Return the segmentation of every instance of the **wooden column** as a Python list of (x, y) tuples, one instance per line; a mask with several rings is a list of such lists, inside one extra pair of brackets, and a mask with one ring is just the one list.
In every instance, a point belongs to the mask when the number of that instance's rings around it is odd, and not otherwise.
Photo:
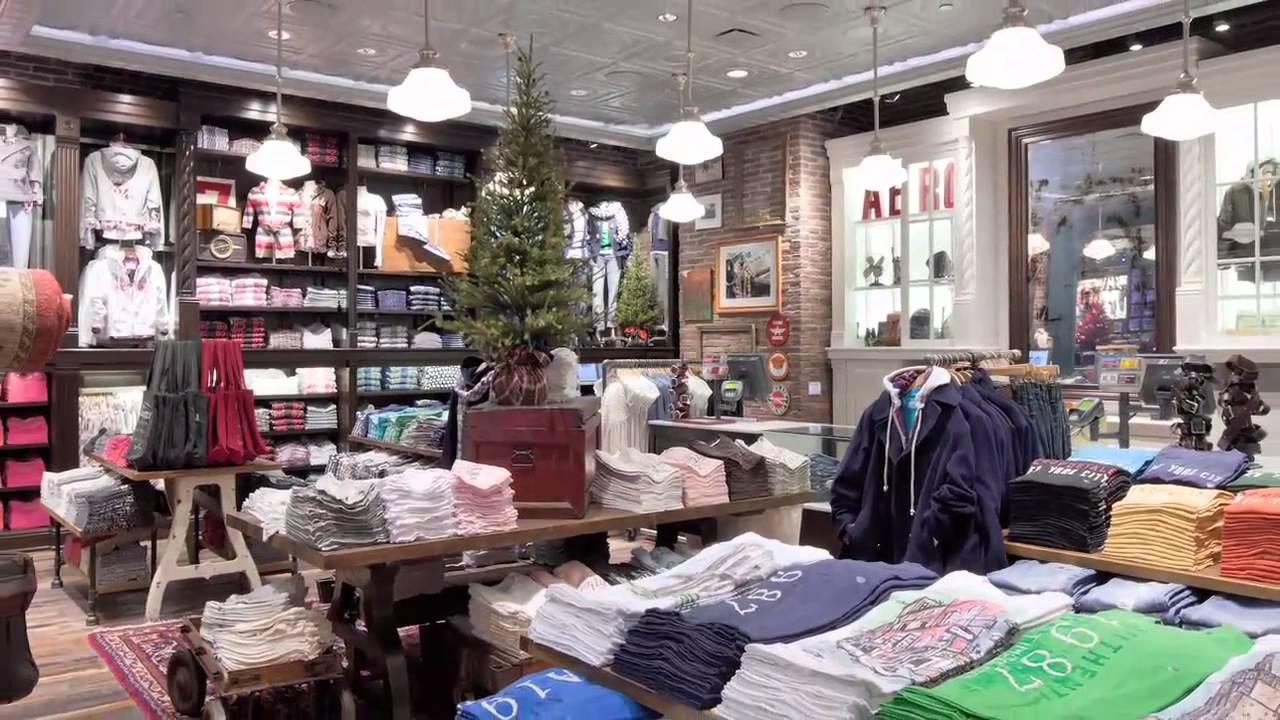
[(196, 287), (198, 245), (195, 216), (195, 171), (196, 132), (189, 129), (179, 131), (177, 139), (176, 168), (174, 179), (174, 197), (176, 202), (175, 243), (175, 262), (178, 306), (176, 310), (178, 321), (176, 336), (181, 339), (199, 339), (199, 306), (195, 291)]
[(79, 283), (80, 273), (79, 238), (81, 202), (80, 189), (81, 155), (79, 142), (80, 122), (78, 117), (58, 114), (56, 121), (55, 138), (56, 142), (50, 169), (50, 188), (46, 192), (46, 201), (52, 203), (53, 215), (53, 235), (52, 270), (63, 292), (73, 294), (72, 335), (76, 333), (77, 315), (75, 311), (79, 304)]

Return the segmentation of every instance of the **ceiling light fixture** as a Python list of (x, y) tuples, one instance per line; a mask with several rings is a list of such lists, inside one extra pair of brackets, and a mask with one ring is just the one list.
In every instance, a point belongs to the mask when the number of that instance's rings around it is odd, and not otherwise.
[(248, 171), (271, 180), (286, 180), (309, 174), (312, 168), (310, 162), (288, 136), (287, 129), (282, 121), (282, 33), (283, 0), (277, 0), (276, 65), (276, 119), (262, 145), (246, 158), (245, 166)]
[(1100, 235), (1094, 238), (1083, 248), (1082, 253), (1087, 257), (1096, 261), (1101, 261), (1116, 254), (1116, 250), (1114, 245), (1110, 240)]
[(1229, 31), (1231, 29), (1231, 25), (1225, 20), (1218, 20), (1215, 22), (1214, 29), (1215, 31), (1221, 33)]
[(1145, 47), (1141, 42), (1135, 39), (1131, 39), (1129, 42), (1128, 49), (1131, 52), (1136, 52), (1141, 50)]
[(401, 84), (390, 89), (387, 96), (387, 109), (400, 115), (424, 122), (438, 122), (463, 116), (471, 111), (471, 98), (469, 93), (454, 82), (446, 68), (438, 65), (438, 52), (431, 46), (429, 38), (430, 24), (430, 0), (424, 0), (424, 46), (420, 53), (419, 63), (408, 74)]
[(1026, 20), (1026, 9), (1019, 0), (1010, 0), (1004, 11), (1004, 23), (988, 39), (982, 48), (969, 57), (966, 64), (965, 76), (973, 84), (1007, 90), (1021, 89), (1046, 81), (1062, 73), (1065, 68), (1065, 57), (1062, 48), (1047, 42)]
[(369, 47), (362, 47), (358, 48), (356, 52), (360, 55), (365, 56), (375, 56), (378, 52), (375, 48)]
[(872, 29), (873, 51), (873, 110), (874, 136), (867, 155), (863, 158), (858, 167), (865, 189), (880, 192), (900, 185), (907, 180), (907, 172), (900, 159), (893, 158), (883, 149), (879, 131), (880, 127), (878, 71), (878, 33), (881, 20), (886, 10), (877, 3), (872, 2), (865, 11)]
[[(710, 131), (699, 115), (697, 107), (693, 103), (693, 62), (694, 54), (692, 50), (693, 22), (693, 0), (687, 0), (687, 28), (686, 69), (681, 95), (681, 117), (656, 144), (656, 154), (663, 159), (682, 165), (696, 165), (723, 155), (723, 142)], [(687, 87), (689, 105), (685, 105), (685, 92)]]
[(589, 91), (585, 89), (580, 88), (576, 88), (569, 91), (569, 94), (574, 97), (584, 97), (588, 95)]
[(1216, 111), (1204, 97), (1197, 85), (1197, 81), (1190, 68), (1190, 31), (1192, 20), (1189, 0), (1184, 0), (1183, 31), (1183, 65), (1179, 80), (1173, 91), (1162, 100), (1158, 107), (1144, 116), (1141, 125), (1142, 132), (1155, 137), (1178, 142), (1191, 140), (1213, 132)]
[(670, 196), (658, 209), (659, 216), (666, 220), (677, 223), (688, 223), (703, 217), (705, 213), (705, 207), (697, 201), (689, 190), (683, 178), (683, 166), (681, 166), (679, 179)]
[(804, 49), (795, 49), (788, 52), (787, 56), (792, 59), (802, 59), (808, 56), (809, 51)]
[(656, 17), (658, 21), (665, 24), (669, 24), (678, 21), (678, 15), (671, 12), (663, 12)]
[(940, 0), (938, 4), (938, 10), (943, 11), (949, 11), (954, 9), (954, 3), (949, 0)]
[(283, 31), (282, 29), (272, 29), (267, 33), (270, 38), (274, 40), (281, 40), (286, 41), (292, 39), (292, 34), (287, 31)]
[(740, 79), (748, 77), (751, 74), (748, 70), (740, 68), (735, 68), (727, 71), (726, 76), (732, 79)]

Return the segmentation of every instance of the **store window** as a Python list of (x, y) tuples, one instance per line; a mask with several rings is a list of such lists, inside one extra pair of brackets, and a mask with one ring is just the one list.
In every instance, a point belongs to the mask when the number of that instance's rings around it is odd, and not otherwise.
[(955, 159), (947, 157), (908, 165), (908, 181), (901, 186), (880, 192), (866, 190), (855, 166), (845, 171), (846, 242), (850, 244), (845, 255), (846, 334), (861, 339), (866, 346), (893, 346), (930, 343), (951, 337), (950, 324), (954, 285), (952, 232), (955, 207)]
[(1214, 136), (1215, 168), (1218, 330), (1226, 335), (1280, 335), (1280, 186), (1280, 99), (1228, 108), (1220, 111), (1217, 131)]

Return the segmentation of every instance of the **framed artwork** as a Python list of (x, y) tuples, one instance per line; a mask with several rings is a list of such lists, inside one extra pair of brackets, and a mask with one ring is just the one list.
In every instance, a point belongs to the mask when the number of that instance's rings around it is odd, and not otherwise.
[(693, 184), (696, 185), (718, 181), (723, 179), (724, 175), (723, 159), (723, 155), (695, 166), (693, 167)]
[(780, 249), (780, 238), (724, 242), (715, 247), (716, 266), (714, 275), (716, 280), (715, 301), (715, 313), (720, 314), (770, 312), (779, 309), (781, 296)]
[(713, 272), (711, 266), (690, 269), (679, 273), (680, 321), (689, 323), (708, 322), (714, 320), (713, 291)]
[(722, 227), (722, 197), (720, 193), (696, 196), (697, 201), (705, 207), (704, 217), (695, 220), (695, 230), (705, 230), (718, 229)]

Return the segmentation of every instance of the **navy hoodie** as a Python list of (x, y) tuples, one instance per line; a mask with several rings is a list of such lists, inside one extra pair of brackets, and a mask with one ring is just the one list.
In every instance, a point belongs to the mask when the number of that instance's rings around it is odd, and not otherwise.
[(974, 432), (962, 407), (962, 393), (943, 369), (930, 368), (919, 399), (922, 404), (913, 427), (905, 427), (896, 392), (887, 376), (885, 392), (863, 413), (832, 488), (833, 519), (843, 546), (841, 557), (871, 561), (920, 563), (940, 574), (960, 569), (982, 574), (1007, 565), (999, 519), (1000, 497), (988, 480), (1001, 474), (998, 459), (975, 448)]

